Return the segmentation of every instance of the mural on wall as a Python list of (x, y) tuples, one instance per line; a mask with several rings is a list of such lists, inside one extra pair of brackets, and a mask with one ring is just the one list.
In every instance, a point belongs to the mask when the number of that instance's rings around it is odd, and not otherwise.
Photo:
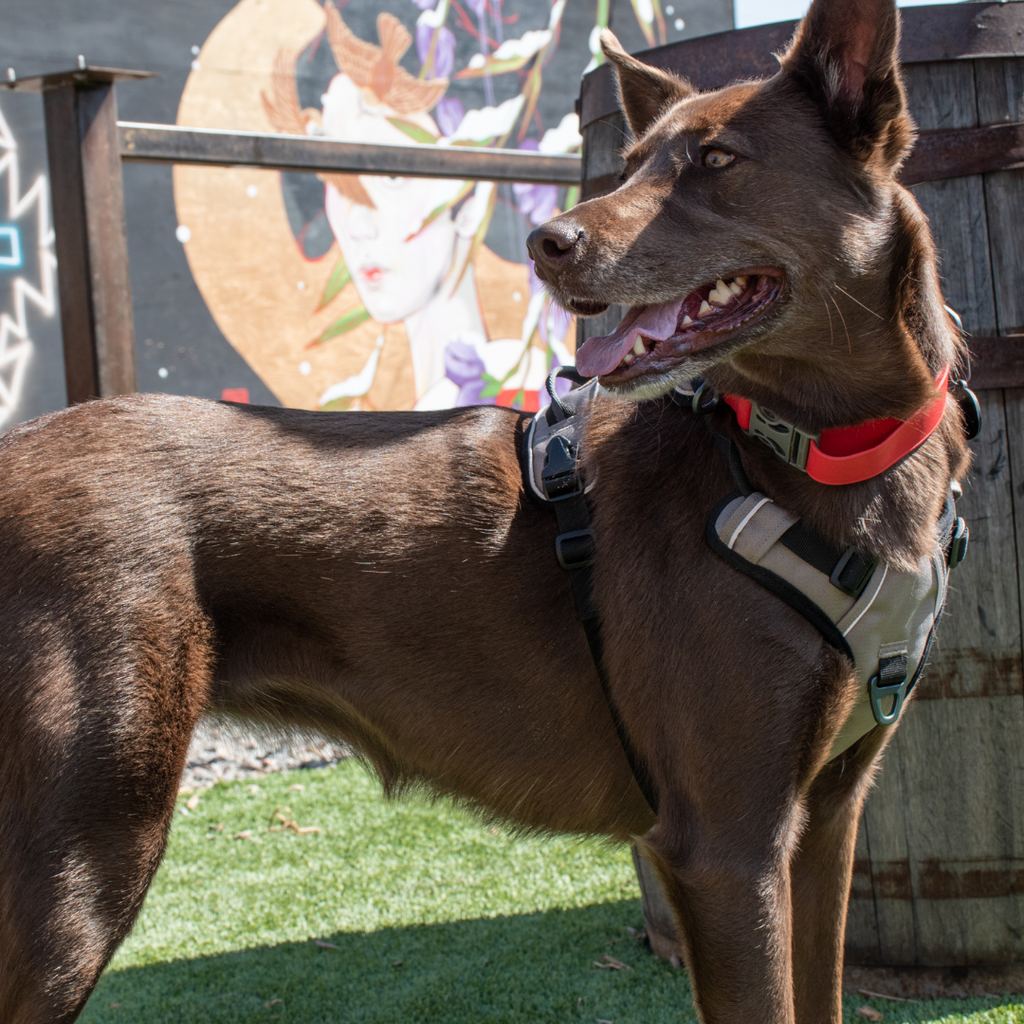
[(0, 108), (0, 427), (20, 415), (28, 364), (37, 350), (33, 337), (40, 320), (53, 320), (56, 310), (56, 259), (54, 253), (54, 237), (50, 216), (50, 198), (46, 175), (38, 174), (23, 192), (21, 155), (18, 142), (4, 114)]
[[(543, 383), (551, 367), (573, 361), (572, 318), (549, 302), (526, 257), (525, 237), (533, 227), (577, 201), (576, 188), (417, 178), (285, 174), (242, 168), (177, 167), (174, 176), (178, 229), (196, 284), (222, 332), (285, 405), (328, 409), (439, 408), (488, 402), (534, 411), (544, 400)], [(560, 41), (567, 0), (325, 0), (240, 0), (198, 49), (177, 113), (180, 125), (322, 136), (356, 142), (507, 147), (566, 154), (580, 149), (574, 90), (562, 89), (556, 110), (542, 89)], [(654, 42), (665, 38), (664, 13), (657, 0), (633, 0), (637, 21)], [(592, 2), (590, 48), (608, 17), (608, 0)]]

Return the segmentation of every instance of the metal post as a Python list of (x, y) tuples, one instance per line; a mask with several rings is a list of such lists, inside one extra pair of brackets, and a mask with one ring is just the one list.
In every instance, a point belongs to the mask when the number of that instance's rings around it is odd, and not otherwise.
[(151, 77), (149, 73), (88, 68), (2, 83), (11, 89), (43, 93), (68, 399), (70, 403), (137, 391), (131, 294), (129, 276), (119, 138), (114, 85), (118, 79)]

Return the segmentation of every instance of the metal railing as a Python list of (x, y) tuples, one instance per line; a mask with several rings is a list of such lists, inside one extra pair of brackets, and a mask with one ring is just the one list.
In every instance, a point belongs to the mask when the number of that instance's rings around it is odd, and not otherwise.
[(566, 185), (580, 184), (581, 159), (572, 155), (548, 155), (530, 151), (459, 146), (439, 146), (414, 143), (399, 145), (352, 143), (319, 137), (218, 130), (118, 121), (121, 160), (217, 166), (248, 166), (285, 171), (346, 173), (414, 177), (449, 178)]

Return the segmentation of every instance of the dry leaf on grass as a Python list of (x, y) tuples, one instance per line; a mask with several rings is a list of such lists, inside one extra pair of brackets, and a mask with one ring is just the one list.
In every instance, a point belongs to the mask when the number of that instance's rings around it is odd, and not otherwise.
[(224, 823), (220, 822), (219, 824), (207, 826), (209, 831), (218, 832), (223, 832), (224, 828)]
[(300, 791), (298, 792), (304, 791), (305, 788), (303, 784), (294, 784), (288, 787), (290, 791)]
[(259, 845), (260, 840), (254, 837), (251, 830), (244, 830), (233, 835), (231, 839), (241, 839), (248, 840)]
[(870, 1006), (865, 1005), (856, 1009), (856, 1014), (861, 1017), (873, 1022), (880, 1022), (884, 1020), (884, 1015), (876, 1009)]
[(200, 802), (201, 798), (201, 793), (196, 793), (189, 797), (186, 803), (186, 807), (191, 811), (196, 809)]
[(291, 817), (292, 813), (290, 808), (284, 807), (276, 810), (270, 819), (271, 823), (276, 820), (281, 822), (280, 826), (272, 824), (265, 830), (269, 832), (282, 831), (287, 829), (292, 831), (299, 835), (319, 833), (321, 830), (317, 827), (300, 827), (295, 820)]
[(283, 1004), (283, 1000), (280, 998), (276, 998), (271, 1000), (264, 1003), (264, 1007), (268, 1009), (274, 1005)]
[(336, 945), (321, 939), (314, 939), (313, 941), (315, 946), (322, 948), (336, 950), (340, 948)]
[(633, 968), (608, 954), (602, 954), (602, 962), (594, 962), (594, 967), (606, 970), (630, 970)]
[(399, 968), (403, 966), (403, 960), (398, 960), (391, 963), (392, 968)]
[(614, 1024), (613, 1021), (597, 1018), (595, 1020), (595, 1024)]

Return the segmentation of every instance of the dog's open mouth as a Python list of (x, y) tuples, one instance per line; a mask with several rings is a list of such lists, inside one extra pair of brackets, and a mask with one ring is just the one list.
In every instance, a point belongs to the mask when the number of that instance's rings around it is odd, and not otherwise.
[(682, 298), (656, 305), (633, 307), (625, 316), (612, 334), (588, 339), (577, 353), (577, 368), (583, 375), (608, 378), (608, 383), (620, 383), (650, 372), (663, 372), (688, 355), (721, 344), (762, 316), (777, 300), (782, 291), (783, 271), (774, 269), (759, 270), (702, 285)]

